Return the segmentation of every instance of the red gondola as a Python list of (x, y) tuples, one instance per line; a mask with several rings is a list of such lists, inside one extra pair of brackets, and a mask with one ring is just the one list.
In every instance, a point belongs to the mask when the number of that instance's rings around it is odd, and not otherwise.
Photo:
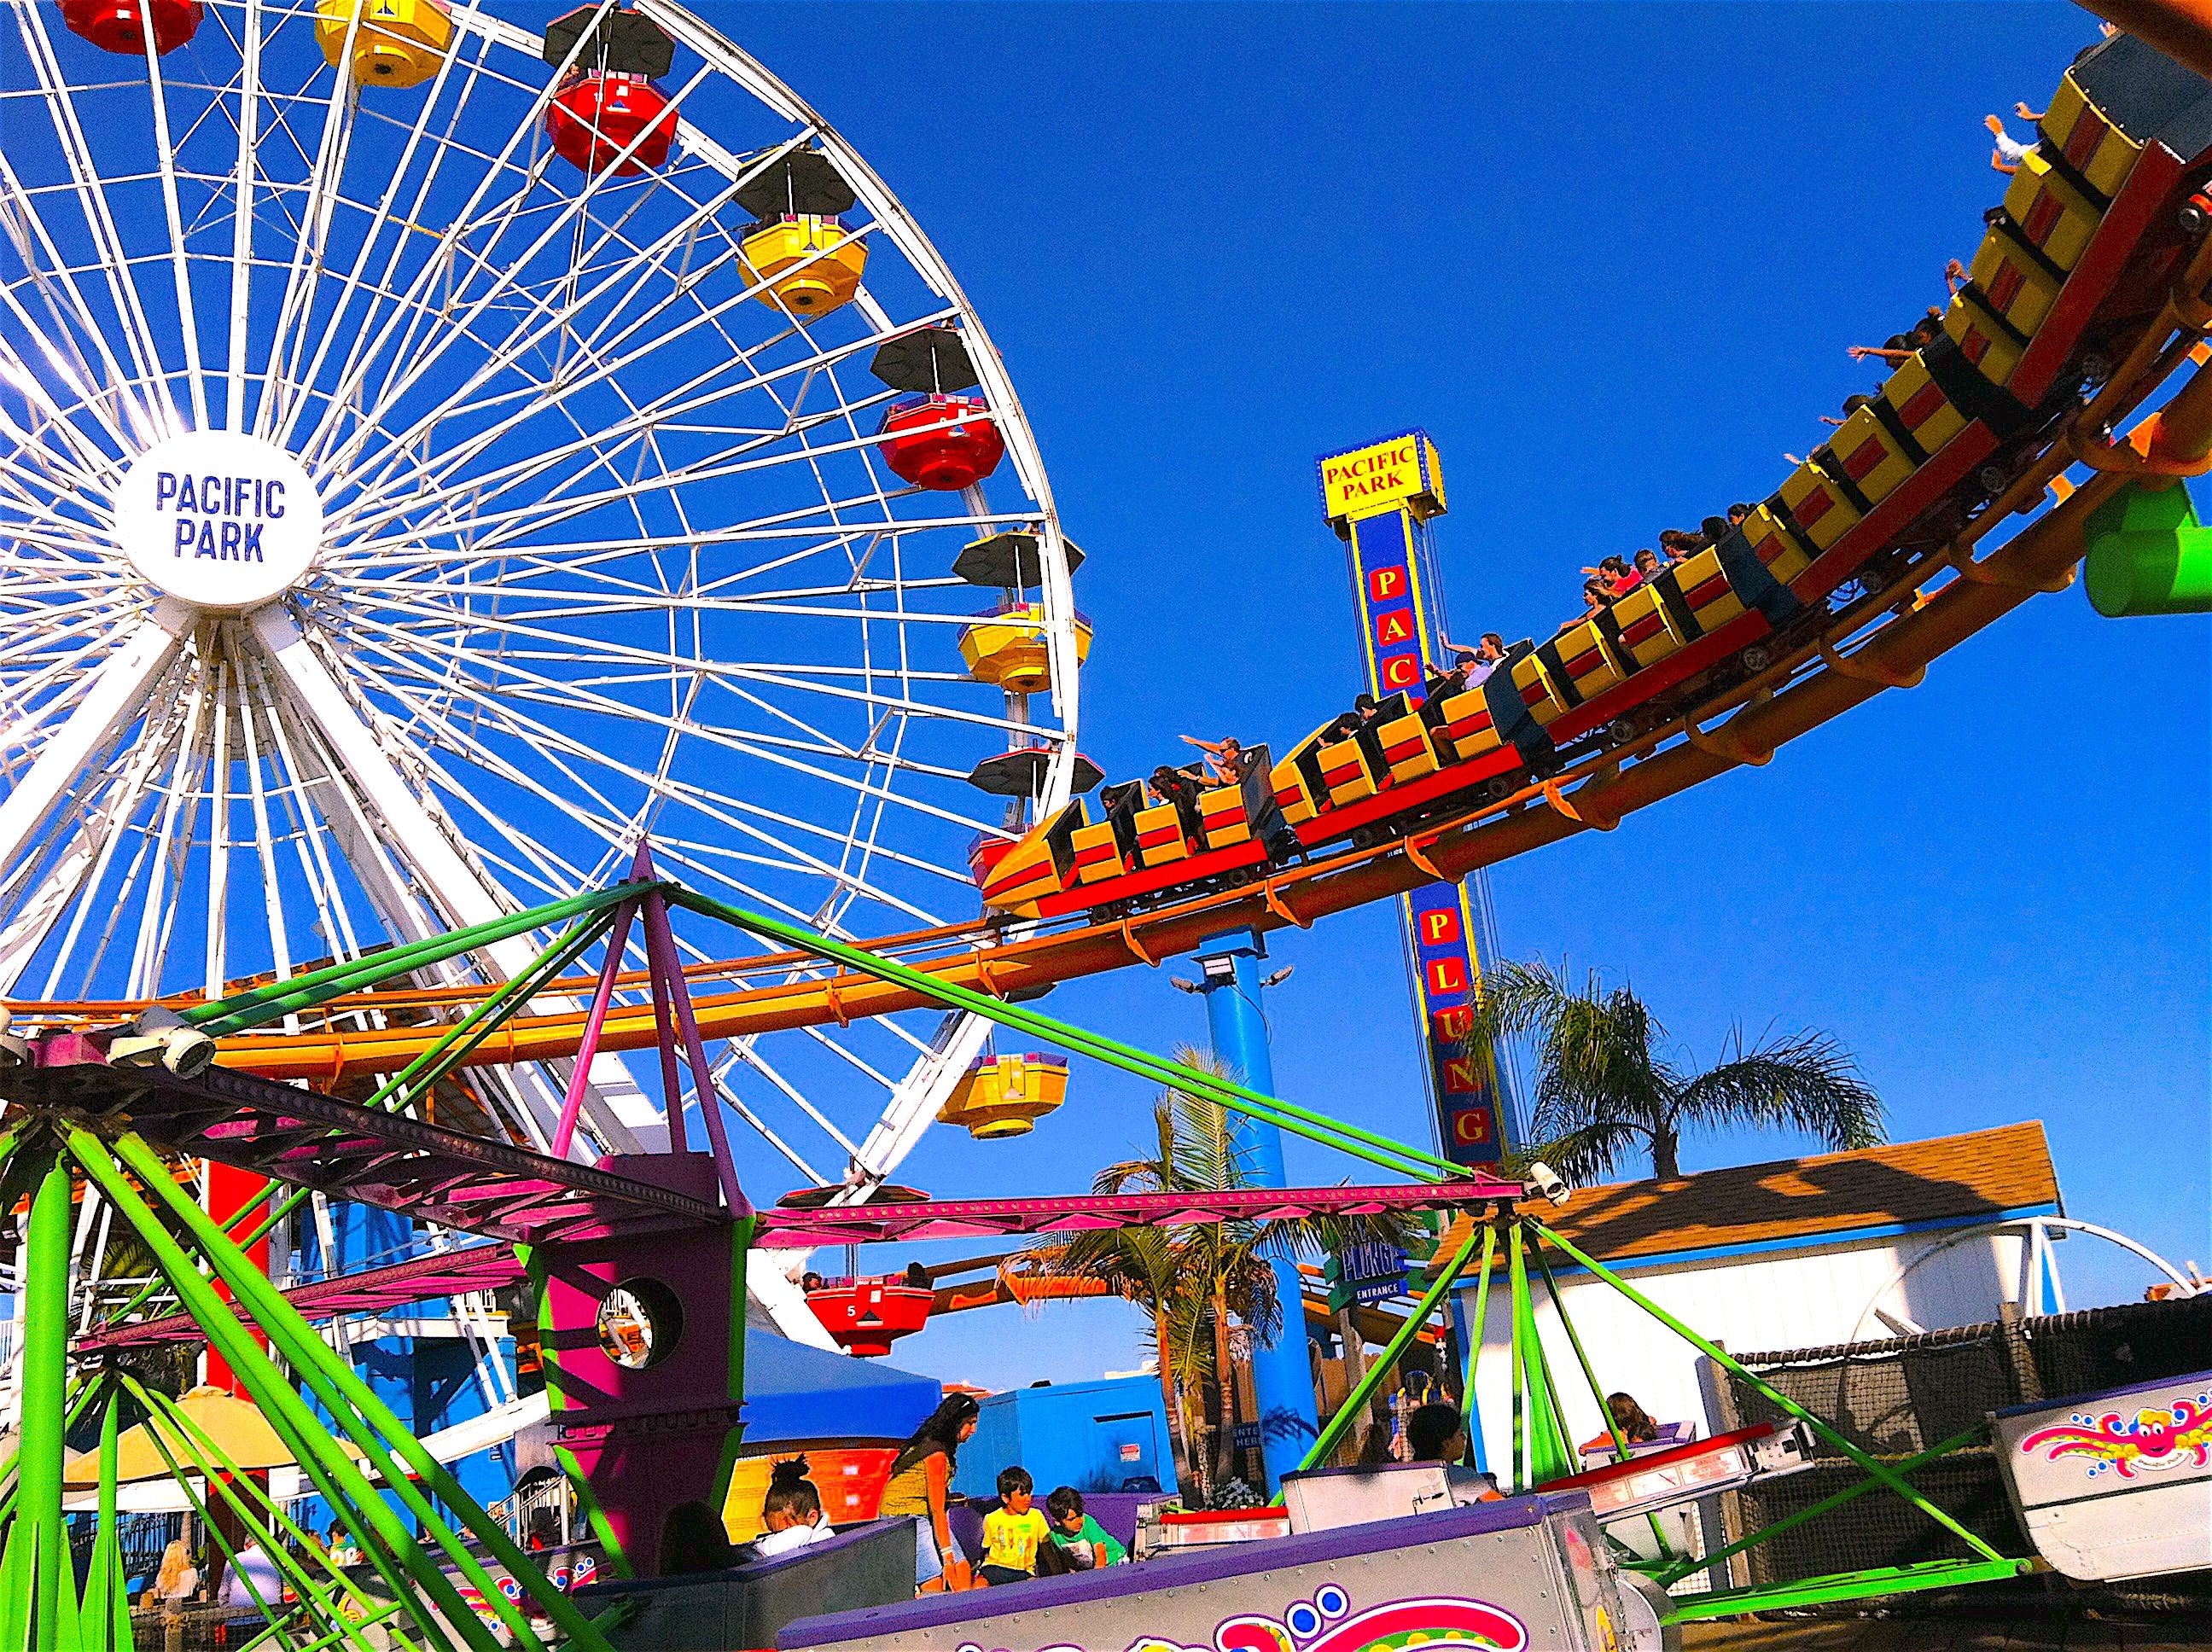
[[(611, 169), (616, 176), (631, 175), (658, 167), (666, 162), (678, 123), (666, 95), (644, 75), (610, 71), (581, 74), (554, 97), (546, 111), (546, 131), (555, 151), (585, 172), (595, 175)], [(617, 157), (644, 133), (628, 157), (617, 164)]]
[(880, 450), (892, 471), (908, 483), (933, 489), (954, 491), (970, 486), (991, 474), (1005, 454), (1005, 441), (984, 404), (977, 399), (958, 395), (929, 395), (899, 403), (892, 407), (880, 427)]
[(923, 1328), (936, 1297), (933, 1288), (905, 1285), (896, 1275), (890, 1278), (836, 1278), (806, 1291), (807, 1304), (841, 1348), (859, 1357), (887, 1356), (895, 1339)]
[(192, 39), (204, 14), (200, 0), (63, 0), (59, 9), (68, 28), (104, 51), (127, 56), (143, 56), (149, 15), (156, 56), (166, 54)]

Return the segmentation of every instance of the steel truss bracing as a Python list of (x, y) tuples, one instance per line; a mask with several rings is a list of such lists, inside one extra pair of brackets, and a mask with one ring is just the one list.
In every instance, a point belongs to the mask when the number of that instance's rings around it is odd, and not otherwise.
[[(78, 1326), (68, 1297), (70, 1175), (32, 1197), (29, 1309), (24, 1324), (27, 1385), (16, 1496), (27, 1516), (61, 1502), (58, 1472), (48, 1487), (45, 1459), (58, 1449), (66, 1359), (197, 1334), (253, 1351), (246, 1321), (272, 1329), (280, 1351), (346, 1392), (302, 1316), (384, 1311), (432, 1294), (496, 1291), (520, 1275), (513, 1245), (738, 1220), (745, 1239), (804, 1246), (1411, 1211), (1468, 1210), (1475, 1218), (1448, 1259), (1441, 1252), (1423, 1297), (1307, 1453), (1306, 1467), (1322, 1463), (1471, 1266), (1476, 1272), (1474, 1322), (1480, 1326), (1501, 1262), (1511, 1306), (1512, 1488), (1582, 1483), (1537, 1307), (1547, 1301), (1624, 1466), (1632, 1456), (1604, 1404), (1605, 1388), (1562, 1302), (1548, 1253), (1585, 1272), (1745, 1382), (1863, 1472), (1864, 1480), (1707, 1557), (1661, 1556), (1646, 1568), (1663, 1585), (1871, 1492), (1898, 1496), (1969, 1552), (1965, 1558), (1684, 1601), (1675, 1617), (1711, 1617), (2018, 1576), (2035, 1564), (2004, 1556), (1909, 1482), (1916, 1468), (1980, 1437), (1978, 1428), (1899, 1464), (1875, 1457), (1755, 1375), (1563, 1234), (1522, 1211), (1518, 1185), (1462, 1171), (1413, 1147), (1024, 1008), (998, 1004), (978, 1011), (1021, 1030), (1413, 1176), (1409, 1182), (1328, 1187), (958, 1201), (798, 1202), (755, 1212), (718, 1157), (696, 1153), (700, 1194), (439, 1129), (391, 1105), (361, 1106), (213, 1067), (191, 1077), (108, 1059), (115, 1040), (62, 1027), (36, 1036), (3, 1085), (10, 1108), (0, 1135), (0, 1193), (18, 1198), (68, 1153), (128, 1224), (161, 1226), (151, 1206), (165, 1204), (236, 1302), (223, 1301), (166, 1230), (151, 1240), (182, 1313), (141, 1315), (147, 1291), (100, 1326)], [(665, 911), (684, 907), (854, 970), (925, 991), (948, 1008), (965, 1007), (961, 989), (806, 928), (720, 902), (654, 878), (641, 850), (631, 881), (517, 916), (511, 925), (571, 924), (568, 941), (544, 953), (510, 993), (494, 996), (383, 1088), (382, 1102), (398, 1102), (498, 1028), (581, 949), (578, 938), (640, 919), (655, 940), (649, 980), (666, 1062), (712, 1071), (679, 969), (671, 969)], [(225, 1225), (205, 1215), (163, 1169), (179, 1150), (226, 1159), (298, 1187), (316, 1187), (501, 1241), (278, 1292), (244, 1260), (250, 1211)], [(379, 959), (330, 967), (194, 1006), (179, 1036), (300, 1015), (484, 941), (480, 929), (427, 941)], [(81, 1608), (58, 1604), (47, 1521), (17, 1519), (0, 1570), (0, 1626)], [(1462, 1392), (1473, 1392), (1480, 1342), (1468, 1349)], [(617, 972), (608, 967), (595, 1001), (603, 1006)], [(331, 1444), (325, 1471), (351, 1463)]]

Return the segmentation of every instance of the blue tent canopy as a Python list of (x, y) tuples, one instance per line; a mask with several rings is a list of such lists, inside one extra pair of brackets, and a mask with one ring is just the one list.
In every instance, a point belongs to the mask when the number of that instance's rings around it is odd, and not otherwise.
[(766, 1443), (848, 1438), (903, 1440), (940, 1401), (943, 1389), (937, 1380), (799, 1344), (772, 1333), (748, 1328), (745, 1333), (744, 1439), (749, 1447)]

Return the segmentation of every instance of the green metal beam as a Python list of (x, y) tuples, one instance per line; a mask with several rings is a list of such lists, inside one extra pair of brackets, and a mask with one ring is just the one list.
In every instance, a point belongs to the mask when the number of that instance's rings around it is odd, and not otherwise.
[[(1606, 1400), (1604, 1391), (1566, 1308), (1559, 1287), (1539, 1245), (1530, 1252), (1538, 1275), (1565, 1332), (1598, 1413), (1613, 1443), (1614, 1462), (1627, 1462), (1633, 1455), (1623, 1431)], [(1672, 1557), (1673, 1551), (1665, 1536), (1656, 1509), (1645, 1515), (1662, 1562)]]
[(94, 1543), (88, 1573), (81, 1625), (87, 1652), (131, 1652), (133, 1643), (127, 1587), (121, 1555), (118, 1515), (118, 1484), (119, 1406), (109, 1383), (111, 1392), (102, 1416), (99, 1456), (99, 1485)]
[(1299, 1464), (1298, 1472), (1308, 1472), (1324, 1461), (1369, 1404), (1376, 1389), (1390, 1373), (1439, 1303), (1445, 1298), (1474, 1251), (1477, 1236), (1472, 1230), (1448, 1266), (1440, 1273), (1413, 1311), (1406, 1318), (1375, 1363), (1369, 1368), (1320, 1433)]
[(530, 966), (502, 983), (405, 1067), (386, 1081), (362, 1103), (363, 1107), (405, 1107), (418, 1094), (441, 1082), (501, 1024), (611, 926), (615, 912), (604, 908), (586, 915), (541, 953)]
[[(592, 1652), (611, 1652), (603, 1637), (562, 1591), (554, 1589), (541, 1571), (395, 1416), (348, 1363), (337, 1358), (282, 1293), (217, 1230), (213, 1221), (166, 1177), (157, 1178), (153, 1191), (204, 1249), (232, 1292), (289, 1364), (295, 1376), (305, 1381), (459, 1570), (525, 1647), (541, 1645), (535, 1630), (490, 1578), (471, 1550), (436, 1512), (417, 1480), (459, 1515), (470, 1535), (517, 1580), (559, 1631)], [(126, 1134), (112, 1144), (118, 1157), (143, 1176), (161, 1165), (159, 1156), (135, 1134)]]
[(1801, 1420), (1862, 1469), (1962, 1540), (1984, 1559), (1993, 1562), (2007, 1561), (1997, 1551), (1913, 1488), (1897, 1472), (1854, 1443), (1826, 1421), (1756, 1376), (1716, 1344), (1706, 1339), (1553, 1230), (1532, 1219), (1530, 1224), (1534, 1231), (1709, 1357), (1750, 1385), (1785, 1413)]
[(9, 1532), (11, 1552), (28, 1539), (28, 1561), (15, 1583), (22, 1592), (21, 1613), (9, 1616), (27, 1631), (26, 1645), (65, 1647), (73, 1638), (75, 1613), (64, 1611), (64, 1595), (74, 1601), (75, 1586), (62, 1508), (72, 1203), (72, 1181), (66, 1159), (43, 1139), (25, 1150), (44, 1154), (45, 1163), (33, 1193), (20, 1286), (25, 1298), (21, 1376), (16, 1516)]
[[(71, 1151), (151, 1251), (179, 1294), (179, 1299), (251, 1394), (252, 1400), (396, 1595), (410, 1600), (410, 1616), (434, 1639), (441, 1616), (477, 1652), (501, 1652), (501, 1643), (422, 1550), (412, 1534), (350, 1457), (336, 1448), (329, 1424), (314, 1413), (195, 1265), (99, 1139), (76, 1126), (70, 1132)], [(148, 1186), (181, 1199), (151, 1151), (137, 1144), (145, 1160), (155, 1168)], [(216, 1231), (213, 1241), (242, 1256)]]
[(1464, 1176), (1464, 1168), (1422, 1150), (1084, 1029), (1021, 1006), (952, 983), (795, 924), (759, 914), (678, 886), (666, 891), (669, 902), (908, 990), (932, 1002), (967, 1011), (1042, 1041), (1209, 1101), (1418, 1180), (1437, 1182)]
[(1528, 1225), (1516, 1220), (1509, 1236), (1508, 1251), (1516, 1373), (1520, 1391), (1516, 1395), (1516, 1417), (1522, 1418), (1522, 1444), (1516, 1490), (1523, 1491), (1547, 1481), (1571, 1475), (1578, 1467), (1569, 1449), (1559, 1410), (1557, 1394), (1536, 1322), (1527, 1272)]
[[(1803, 1509), (1781, 1517), (1765, 1526), (1705, 1555), (1688, 1557), (1654, 1574), (1662, 1587), (1669, 1587), (1683, 1577), (1741, 1553), (1783, 1533), (1841, 1507), (1883, 1483), (1869, 1477)], [(1975, 1442), (1986, 1432), (1987, 1424), (1978, 1424), (1893, 1467), (1900, 1476), (1909, 1475), (1927, 1464)]]
[[(343, 1606), (293, 1553), (286, 1537), (299, 1544), (310, 1554), (322, 1556), (325, 1552), (289, 1517), (260, 1484), (165, 1395), (155, 1394), (126, 1376), (132, 1393), (149, 1412), (148, 1435), (210, 1534), (223, 1541), (204, 1500), (192, 1491), (190, 1479), (196, 1471), (204, 1480), (227, 1479), (228, 1500), (246, 1515), (240, 1491), (249, 1488), (258, 1510), (251, 1515), (250, 1534), (301, 1598), (301, 1606), (321, 1629), (337, 1625), (361, 1652), (374, 1652), (373, 1645), (351, 1628)], [(380, 1605), (325, 1559), (325, 1570), (364, 1612)], [(282, 1600), (264, 1601), (251, 1577), (240, 1573), (259, 1611), (273, 1627), (285, 1618)], [(174, 1449), (150, 1423), (156, 1417), (179, 1436)], [(240, 1558), (225, 1540), (222, 1546), (234, 1565)]]
[(1486, 1330), (1486, 1313), (1491, 1277), (1496, 1254), (1497, 1235), (1494, 1222), (1486, 1219), (1478, 1222), (1483, 1235), (1483, 1248), (1479, 1266), (1475, 1306), (1470, 1325), (1462, 1375), (1462, 1400), (1463, 1413), (1471, 1419), (1475, 1416), (1475, 1383)]
[[(236, 1485), (250, 1489), (268, 1535), (288, 1550), (283, 1556), (270, 1549), (270, 1556), (290, 1572), (302, 1570), (288, 1552), (293, 1545), (320, 1561), (330, 1577), (362, 1613), (371, 1613), (384, 1604), (365, 1592), (331, 1562), (319, 1542), (287, 1515), (280, 1503), (182, 1408), (167, 1395), (149, 1389), (126, 1372), (121, 1375), (128, 1389), (149, 1413), (149, 1435), (174, 1472), (179, 1469), (174, 1455), (151, 1424), (156, 1419), (177, 1435), (179, 1446), (204, 1474), (220, 1473)], [(311, 1596), (327, 1615), (347, 1616), (328, 1589), (308, 1578)]]
[(1668, 1616), (1668, 1621), (1680, 1623), (1880, 1597), (1942, 1588), (1957, 1588), (2027, 1575), (2041, 1569), (2038, 1561), (1999, 1558), (1993, 1560), (1949, 1560), (1827, 1576), (1763, 1588), (1687, 1597)]

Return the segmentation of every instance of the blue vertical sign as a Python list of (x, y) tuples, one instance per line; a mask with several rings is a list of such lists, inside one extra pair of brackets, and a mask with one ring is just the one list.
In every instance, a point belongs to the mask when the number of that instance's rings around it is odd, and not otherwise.
[[(1418, 704), (1434, 644), (1429, 600), (1424, 595), (1433, 572), (1426, 522), (1445, 510), (1439, 456), (1425, 433), (1416, 428), (1364, 446), (1322, 457), (1318, 463), (1326, 519), (1346, 544), (1360, 615), (1369, 689), (1379, 700), (1401, 692)], [(1480, 975), (1475, 909), (1467, 884), (1440, 882), (1423, 886), (1401, 897), (1414, 1001), (1423, 1029), (1429, 1088), (1441, 1149), (1447, 1158), (1469, 1166), (1501, 1161), (1510, 1138), (1506, 1111), (1500, 1104), (1494, 1062), (1472, 1036)]]

